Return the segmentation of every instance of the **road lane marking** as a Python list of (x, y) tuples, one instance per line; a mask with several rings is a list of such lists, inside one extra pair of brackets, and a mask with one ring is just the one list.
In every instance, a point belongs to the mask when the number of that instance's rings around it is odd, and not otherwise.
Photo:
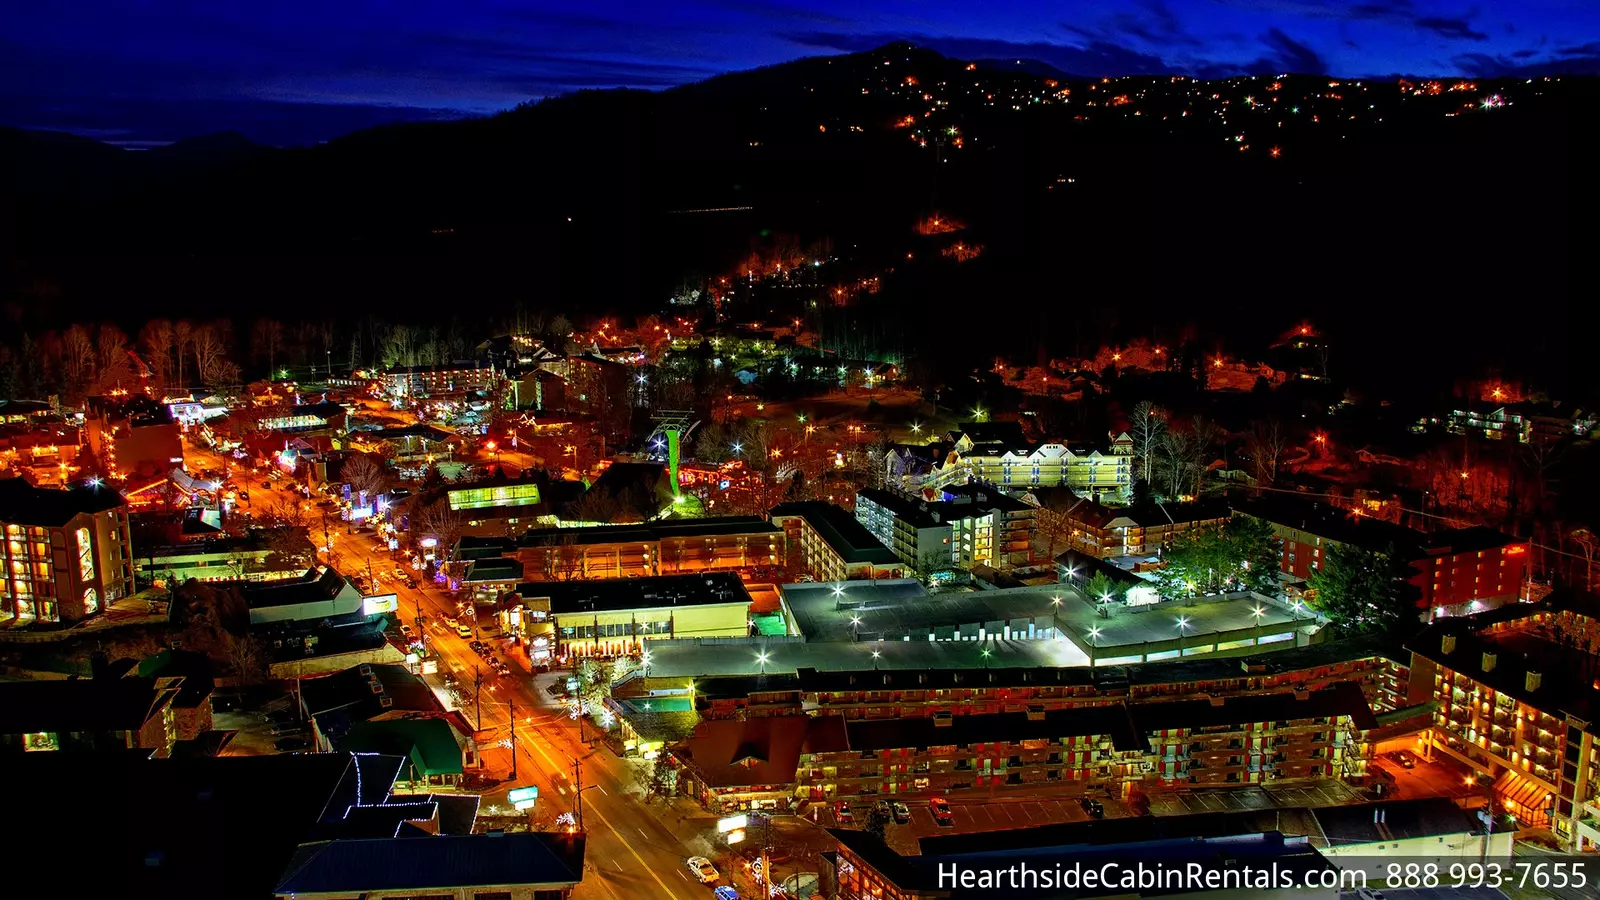
[[(661, 886), (667, 896), (676, 898), (676, 894), (660, 879), (658, 874), (644, 861), (642, 857), (630, 842), (623, 841), (624, 845), (632, 856), (637, 860), (646, 873)], [(617, 830), (597, 807), (591, 806), (590, 811), (598, 815), (603, 823), (615, 834)], [(683, 874), (681, 868), (678, 873)]]
[(602, 794), (609, 796), (609, 792), (605, 790), (605, 788), (597, 782), (595, 785), (596, 788), (601, 791)]

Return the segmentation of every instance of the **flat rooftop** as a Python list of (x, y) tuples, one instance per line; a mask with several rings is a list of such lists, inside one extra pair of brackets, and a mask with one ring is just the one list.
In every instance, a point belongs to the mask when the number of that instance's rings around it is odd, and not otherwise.
[(736, 603), (751, 604), (751, 597), (739, 577), (733, 573), (717, 572), (640, 578), (563, 582), (539, 582), (519, 584), (517, 592), (522, 598), (548, 598), (554, 615)]
[(887, 565), (899, 564), (900, 560), (851, 514), (835, 504), (813, 500), (787, 502), (771, 508), (770, 516), (798, 516), (804, 519), (840, 557), (848, 563), (865, 563)]
[[(1182, 633), (1190, 639), (1265, 626), (1284, 626), (1280, 631), (1292, 630), (1296, 614), (1279, 606), (1246, 598), (1185, 604), (1168, 602), (1142, 607), (1109, 606), (1110, 616), (1103, 619), (1095, 605), (1070, 585), (1056, 584), (995, 590), (930, 594), (914, 579), (888, 581), (791, 584), (780, 588), (801, 632), (812, 643), (910, 636), (925, 643), (929, 632), (941, 636), (960, 628), (1032, 620), (1040, 627), (1064, 627), (1087, 643), (1090, 628), (1097, 629), (1096, 646), (1104, 648), (1169, 641), (1179, 636), (1177, 622), (1180, 616), (1187, 622)], [(1306, 626), (1314, 623), (1308, 611), (1299, 618)]]

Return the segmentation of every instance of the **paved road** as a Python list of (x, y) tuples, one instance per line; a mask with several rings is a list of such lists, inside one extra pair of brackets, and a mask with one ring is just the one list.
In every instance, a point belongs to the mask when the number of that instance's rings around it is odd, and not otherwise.
[[(589, 748), (579, 737), (592, 726), (571, 718), (546, 688), (566, 674), (533, 676), (510, 658), (514, 674), (496, 679), (460, 635), (444, 626), (444, 619), (455, 615), (455, 603), (427, 582), (414, 590), (384, 574), (380, 590), (398, 594), (401, 619), (413, 624), (420, 610), (429, 643), (441, 662), (440, 675), (425, 677), (444, 703), (450, 704), (442, 675), (453, 671), (462, 686), (462, 709), (469, 723), (482, 724), (477, 736), (486, 777), (505, 780), (483, 795), (485, 809), (506, 805), (505, 793), (514, 786), (539, 785), (541, 797), (534, 821), (547, 828), (560, 813), (577, 811), (575, 760), (581, 761), (584, 824), (589, 837), (585, 879), (575, 895), (579, 900), (633, 900), (640, 897), (707, 900), (712, 891), (690, 878), (685, 859), (699, 853), (716, 858), (709, 843), (687, 832), (688, 844), (674, 832), (675, 825), (689, 832), (692, 827), (663, 812), (663, 805), (644, 806), (634, 763), (617, 757), (601, 743)], [(333, 531), (335, 551), (344, 571), (386, 573), (402, 563), (378, 546), (372, 533), (345, 534), (342, 521)], [(244, 508), (264, 511), (287, 503), (308, 502), (283, 484), (256, 477), (250, 481), (251, 505)], [(189, 448), (190, 468), (226, 468), (227, 461), (211, 451)], [(510, 709), (516, 707), (517, 779), (510, 779), (511, 750), (498, 745), (511, 735)], [(482, 689), (475, 704), (472, 690), (475, 666), (483, 672)], [(313, 508), (313, 538), (320, 536), (320, 512)]]

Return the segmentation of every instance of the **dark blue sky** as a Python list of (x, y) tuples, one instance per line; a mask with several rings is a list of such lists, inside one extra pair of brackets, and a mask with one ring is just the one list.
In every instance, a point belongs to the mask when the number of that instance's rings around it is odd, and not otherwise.
[(904, 38), (960, 58), (1034, 58), (1082, 76), (1176, 73), (1218, 76), (1243, 72), (1324, 72), (1341, 76), (1470, 75), (1600, 69), (1600, 3), (1595, 0), (1504, 0), (1495, 4), (1426, 0), (926, 0), (891, 2), (835, 0), (710, 0), (613, 3), (534, 3), (505, 0), (71, 0), (22, 2), (0, 9), (0, 124), (66, 130), (135, 146), (232, 128), (269, 143), (296, 143), (331, 137), (378, 122), (494, 112), (524, 100), (589, 87), (660, 88), (802, 56), (855, 51)]

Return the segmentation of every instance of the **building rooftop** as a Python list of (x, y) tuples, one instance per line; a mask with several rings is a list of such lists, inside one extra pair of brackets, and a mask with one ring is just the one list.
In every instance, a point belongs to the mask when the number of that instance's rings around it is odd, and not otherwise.
[(922, 750), (937, 745), (969, 746), (977, 743), (1001, 740), (1014, 742), (1034, 738), (1053, 740), (1068, 736), (1107, 736), (1117, 750), (1134, 750), (1144, 747), (1143, 735), (1136, 731), (1127, 706), (1116, 705), (1050, 710), (1037, 717), (1025, 712), (959, 715), (940, 720), (930, 717), (882, 720), (848, 719), (846, 728), (848, 751), (874, 751), (910, 747)]
[[(1006, 872), (1024, 862), (1038, 870), (1062, 866), (1096, 870), (1109, 864), (1125, 866), (1134, 858), (1157, 870), (1219, 870), (1247, 865), (1259, 871), (1269, 867), (1297, 879), (1309, 872), (1329, 869), (1329, 864), (1306, 838), (1288, 838), (1276, 831), (1195, 836), (1162, 837), (1161, 826), (1125, 832), (1122, 840), (1070, 843), (1077, 835), (1059, 831), (1059, 839), (1029, 834), (1062, 826), (1045, 826), (1039, 829), (1008, 830), (987, 835), (965, 835), (923, 839), (923, 845), (939, 842), (937, 850), (924, 848), (918, 856), (902, 856), (872, 833), (849, 829), (827, 829), (840, 845), (902, 889), (931, 892), (951, 900), (975, 900), (999, 895), (1022, 898), (1051, 898), (1139, 896), (1141, 892), (1108, 887), (1067, 890), (1004, 889), (991, 884), (967, 888), (940, 881), (940, 865)], [(1185, 892), (1177, 887), (1165, 886), (1143, 892), (1143, 896), (1176, 896)], [(1210, 896), (1224, 894), (1198, 885), (1193, 892)], [(1124, 819), (1130, 823), (1145, 823), (1146, 819)], [(965, 845), (952, 839), (971, 838)], [(1110, 825), (1110, 819), (1093, 825)], [(1017, 844), (1005, 839), (1015, 836)]]
[(981, 485), (962, 485), (944, 489), (945, 500), (929, 502), (896, 491), (867, 487), (858, 492), (857, 499), (866, 499), (886, 509), (915, 528), (930, 528), (975, 515), (982, 515), (992, 510), (1007, 512), (1021, 512), (1032, 508), (1028, 505)]
[(354, 894), (370, 891), (388, 893), (396, 891), (524, 885), (567, 886), (582, 881), (585, 838), (579, 835), (533, 832), (482, 835), (440, 836), (394, 839), (340, 840), (303, 845), (274, 889), (281, 894)]
[(554, 528), (529, 530), (516, 540), (516, 545), (522, 547), (542, 547), (568, 544), (583, 545), (651, 542), (672, 539), (766, 533), (777, 534), (782, 533), (767, 520), (757, 516), (723, 516), (689, 519), (671, 519), (632, 525), (610, 525), (582, 528)]
[(475, 559), (469, 562), (462, 580), (464, 584), (483, 583), (520, 582), (524, 573), (523, 563), (514, 559), (495, 557)]
[(770, 517), (798, 516), (804, 519), (845, 562), (881, 565), (896, 565), (900, 563), (899, 558), (882, 544), (870, 531), (849, 513), (837, 505), (822, 501), (810, 500), (781, 503), (770, 510)]
[(1322, 837), (1333, 846), (1478, 833), (1483, 829), (1477, 819), (1447, 797), (1429, 797), (1358, 805), (1324, 807), (1311, 810)]
[[(1570, 636), (1558, 632), (1548, 616), (1563, 611), (1600, 620), (1600, 602), (1591, 596), (1561, 591), (1536, 604), (1509, 604), (1475, 616), (1441, 618), (1406, 643), (1412, 652), (1553, 716), (1569, 715), (1590, 723), (1586, 730), (1600, 737), (1600, 667), (1587, 648), (1572, 645)], [(1538, 676), (1535, 687), (1529, 677), (1530, 673)]]
[(177, 679), (159, 679), (152, 677), (124, 677), (74, 680), (25, 681), (0, 684), (0, 734), (22, 734), (40, 732), (85, 732), (122, 730), (137, 731), (151, 718), (177, 698), (182, 686)]
[(799, 758), (802, 754), (837, 752), (849, 749), (844, 717), (771, 716), (746, 719), (706, 720), (697, 725), (693, 736), (674, 749), (674, 753), (690, 762), (710, 787), (789, 783), (793, 781)]
[(1350, 511), (1325, 503), (1311, 502), (1289, 497), (1264, 497), (1237, 501), (1234, 506), (1238, 511), (1289, 528), (1297, 529), (1333, 541), (1375, 551), (1383, 551), (1391, 545), (1410, 560), (1482, 550), (1523, 542), (1516, 538), (1488, 528), (1476, 527), (1426, 532), (1370, 517), (1353, 515)]
[(408, 758), (419, 775), (463, 774), (463, 754), (450, 723), (443, 718), (423, 717), (360, 722), (352, 725), (336, 748), (341, 751), (360, 753), (375, 753)]
[(81, 844), (70, 841), (44, 841), (29, 850), (29, 869), (62, 873), (77, 896), (268, 898), (301, 841), (313, 839), (324, 822), (336, 819), (358, 802), (381, 803), (386, 799), (400, 761), (343, 754), (291, 754), (210, 758), (150, 759), (148, 752), (78, 754), (62, 752), (19, 754), (13, 765), (11, 796), (42, 834), (68, 834), (83, 828), (84, 810), (104, 804), (108, 789), (116, 792), (122, 827), (98, 829), (92, 863), (86, 863)]
[(249, 607), (253, 609), (330, 601), (339, 595), (348, 585), (343, 576), (330, 567), (323, 570), (320, 575), (300, 579), (269, 582), (248, 582), (240, 586)]
[(790, 691), (816, 693), (874, 690), (927, 690), (990, 687), (1094, 686), (1099, 692), (1114, 694), (1138, 685), (1203, 683), (1281, 674), (1363, 659), (1386, 658), (1409, 664), (1410, 655), (1383, 636), (1364, 636), (1242, 657), (1178, 659), (1130, 665), (1058, 667), (1042, 666), (950, 670), (929, 668), (826, 670), (804, 667), (790, 674), (708, 676), (695, 681), (695, 695), (708, 699), (742, 698), (756, 692)]
[[(362, 664), (327, 676), (304, 679), (301, 684), (302, 704), (311, 715), (319, 717), (332, 712), (341, 712), (352, 724), (387, 712), (443, 712), (441, 706), (429, 687), (417, 676), (409, 672), (405, 666), (396, 664)], [(344, 736), (340, 734), (329, 734), (336, 742)], [(379, 698), (386, 698), (391, 702), (385, 706)]]
[(1230, 504), (1224, 499), (1210, 498), (1182, 503), (1151, 503), (1138, 506), (1120, 507), (1108, 507), (1092, 501), (1085, 501), (1073, 508), (1072, 518), (1098, 528), (1106, 528), (1126, 525), (1141, 528), (1162, 527), (1177, 523), (1192, 523), (1228, 518), (1231, 512)]
[(635, 609), (651, 609), (733, 603), (750, 604), (750, 597), (740, 578), (734, 573), (718, 572), (608, 580), (524, 583), (518, 586), (517, 593), (524, 598), (549, 598), (552, 614), (565, 615)]
[(125, 506), (124, 497), (115, 489), (102, 485), (93, 486), (79, 485), (63, 490), (36, 487), (19, 477), (0, 478), (0, 523), (46, 527), (63, 527), (79, 514), (94, 514)]

